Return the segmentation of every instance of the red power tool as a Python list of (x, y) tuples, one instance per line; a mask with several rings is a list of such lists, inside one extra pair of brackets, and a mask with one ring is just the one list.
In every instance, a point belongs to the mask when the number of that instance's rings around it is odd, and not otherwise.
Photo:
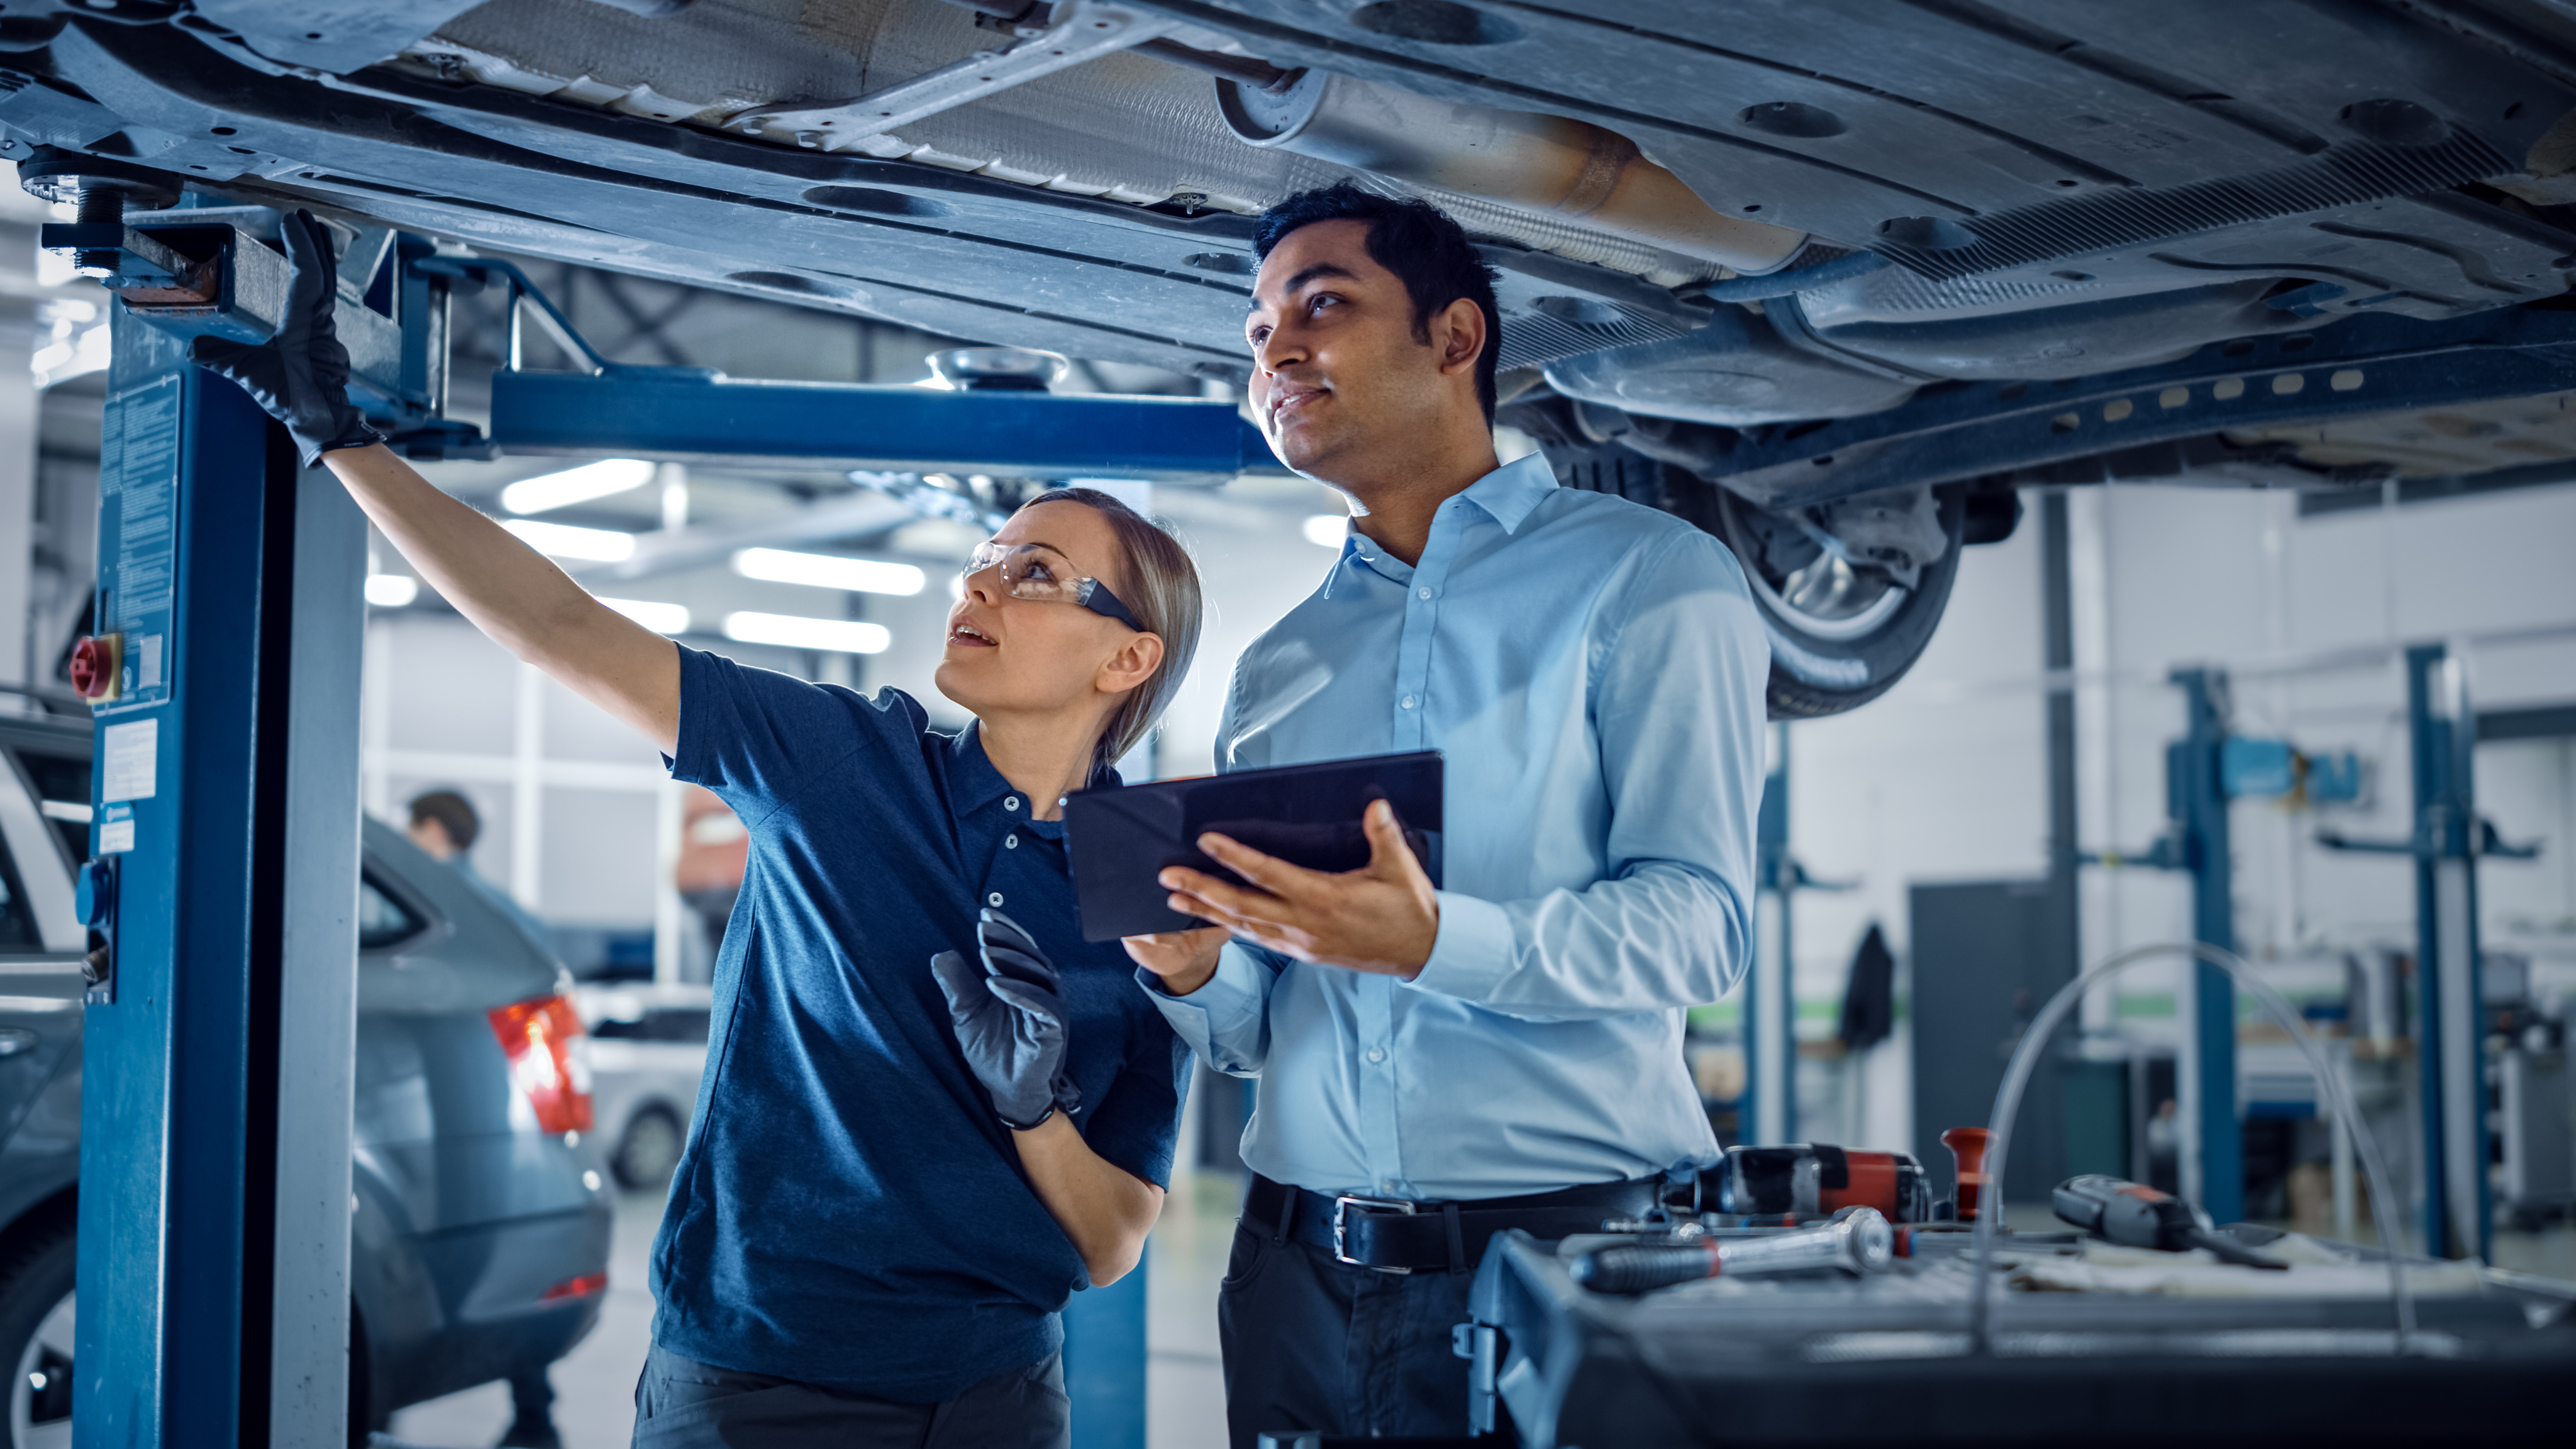
[(1822, 1144), (1795, 1144), (1782, 1146), (1740, 1146), (1727, 1149), (1721, 1163), (1708, 1171), (1704, 1180), (1713, 1182), (1716, 1211), (1752, 1216), (1821, 1217), (1851, 1206), (1870, 1206), (1890, 1222), (1924, 1222), (1932, 1217), (1930, 1182), (1912, 1154), (1853, 1150)]

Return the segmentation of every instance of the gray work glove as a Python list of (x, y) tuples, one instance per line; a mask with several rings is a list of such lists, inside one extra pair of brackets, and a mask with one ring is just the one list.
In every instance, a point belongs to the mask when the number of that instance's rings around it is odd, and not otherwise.
[(306, 467), (312, 466), (324, 451), (379, 443), (385, 439), (348, 400), (349, 356), (334, 332), (337, 278), (329, 232), (308, 211), (300, 209), (284, 218), (282, 231), (290, 266), (288, 299), (279, 326), (270, 341), (255, 345), (202, 335), (191, 340), (190, 360), (241, 386), (262, 410), (287, 428)]
[(957, 952), (943, 952), (931, 960), (932, 969), (949, 1003), (954, 1029), (972, 1071), (988, 1092), (999, 1120), (1015, 1130), (1033, 1129), (1059, 1108), (1069, 1113), (1080, 1109), (1079, 1092), (1064, 1072), (1069, 1029), (1059, 973), (1026, 932), (1004, 914), (986, 908), (978, 928), (980, 963), (970, 963)]

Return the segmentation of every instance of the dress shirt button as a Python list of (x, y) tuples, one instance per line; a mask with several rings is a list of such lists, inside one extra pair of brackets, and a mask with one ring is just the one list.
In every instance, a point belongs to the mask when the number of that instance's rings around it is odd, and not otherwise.
[(1433, 590), (1427, 586), (1422, 586), (1417, 589), (1417, 597), (1423, 600), (1430, 600), (1433, 596)]
[(1371, 1064), (1383, 1062), (1386, 1054), (1383, 1049), (1373, 1048), (1366, 1053), (1366, 1058)]
[(1417, 706), (1417, 697), (1409, 694), (1403, 697), (1400, 702), (1402, 708), (1409, 710)]
[(992, 892), (986, 897), (987, 905), (994, 908), (1000, 908), (1004, 903), (1004, 895), (999, 892)]
[(1006, 849), (1016, 849), (1019, 842), (1017, 835), (1014, 833), (1006, 836), (1004, 844)]
[(1016, 811), (1020, 808), (1021, 802), (1019, 797), (1015, 795), (1007, 796), (1004, 803), (1006, 810)]

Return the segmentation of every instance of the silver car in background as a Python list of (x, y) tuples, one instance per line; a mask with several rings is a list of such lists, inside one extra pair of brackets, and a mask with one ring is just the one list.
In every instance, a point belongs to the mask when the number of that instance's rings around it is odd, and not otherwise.
[(678, 1161), (692, 1115), (706, 1058), (712, 997), (709, 985), (618, 982), (586, 985), (577, 989), (576, 1003), (589, 1033), (595, 1137), (606, 1148), (615, 1178), (627, 1189), (657, 1188), (667, 1182)]

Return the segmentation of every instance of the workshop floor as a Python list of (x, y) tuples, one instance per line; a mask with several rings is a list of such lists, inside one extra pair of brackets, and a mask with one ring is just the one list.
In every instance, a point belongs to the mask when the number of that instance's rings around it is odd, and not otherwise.
[[(1171, 1197), (1149, 1245), (1149, 1449), (1204, 1449), (1224, 1443), (1223, 1397), (1217, 1350), (1215, 1303), (1240, 1192), (1239, 1178), (1195, 1173)], [(660, 1192), (627, 1194), (620, 1202), (614, 1232), (608, 1294), (597, 1329), (552, 1369), (557, 1427), (567, 1449), (624, 1449), (632, 1435), (632, 1391), (649, 1343), (652, 1301), (644, 1286), (648, 1254), (663, 1203)], [(496, 1382), (408, 1408), (394, 1416), (391, 1438), (418, 1449), (489, 1449), (507, 1428), (512, 1414), (506, 1384)]]

